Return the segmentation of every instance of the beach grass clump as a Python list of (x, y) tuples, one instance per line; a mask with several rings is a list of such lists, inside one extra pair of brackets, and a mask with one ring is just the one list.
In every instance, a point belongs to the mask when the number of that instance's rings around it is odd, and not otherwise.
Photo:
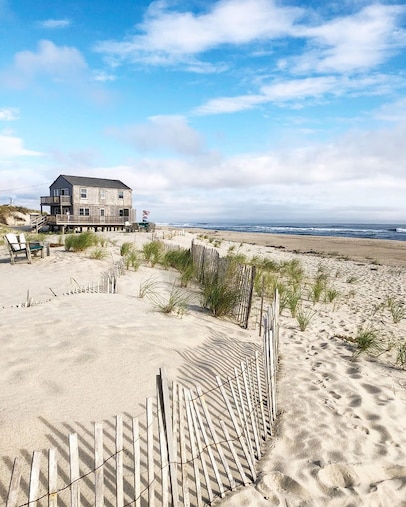
[(141, 257), (140, 252), (139, 252), (134, 248), (132, 248), (125, 257), (125, 265), (127, 270), (128, 270), (133, 267), (134, 271), (137, 271), (141, 265), (142, 260)]
[(277, 274), (257, 269), (254, 281), (254, 288), (257, 295), (272, 299), (280, 281)]
[(143, 298), (155, 294), (160, 290), (161, 286), (160, 281), (155, 277), (151, 277), (149, 278), (141, 281), (139, 288), (139, 292), (138, 294), (140, 298)]
[(187, 287), (188, 283), (195, 277), (195, 268), (194, 270), (192, 255), (190, 249), (180, 249), (178, 250), (170, 250), (166, 252), (163, 257), (162, 263), (164, 266), (171, 267), (175, 269), (181, 274), (180, 281), (182, 287)]
[(302, 283), (304, 276), (304, 270), (301, 263), (298, 259), (292, 259), (292, 260), (282, 263), (281, 268), (283, 274), (287, 277), (288, 281), (291, 285), (296, 286)]
[(120, 250), (120, 255), (124, 257), (127, 256), (134, 247), (133, 243), (129, 242), (125, 242), (121, 245)]
[(238, 252), (234, 253), (235, 252), (228, 252), (226, 257), (229, 261), (230, 262), (236, 264), (248, 264), (249, 262), (247, 258), (247, 256), (242, 253)]
[(100, 260), (104, 260), (108, 255), (108, 253), (106, 249), (102, 247), (97, 247), (91, 252), (90, 257), (91, 259)]
[(97, 245), (99, 245), (101, 247), (106, 247), (110, 244), (110, 240), (104, 236), (98, 235), (97, 236)]
[(220, 278), (215, 274), (207, 274), (202, 283), (202, 306), (208, 309), (214, 317), (231, 316), (235, 307), (238, 303), (240, 299), (240, 291), (233, 278), (224, 277)]
[(306, 330), (310, 322), (316, 314), (316, 312), (311, 310), (312, 309), (306, 309), (301, 305), (299, 305), (296, 310), (296, 319), (298, 323), (300, 331), (302, 331), (302, 332)]
[(379, 334), (377, 330), (371, 326), (360, 326), (354, 339), (355, 349), (353, 355), (353, 359), (358, 358), (362, 353), (366, 353), (370, 355), (375, 357), (381, 354), (385, 349), (381, 340)]
[(183, 290), (175, 286), (175, 281), (167, 298), (160, 294), (156, 292), (150, 294), (150, 298), (154, 304), (157, 310), (165, 314), (175, 313), (179, 316), (185, 315), (190, 298)]
[(339, 291), (333, 287), (326, 287), (324, 294), (324, 302), (329, 303), (331, 303), (337, 299), (339, 295)]
[(148, 243), (145, 243), (142, 250), (144, 255), (145, 260), (150, 263), (151, 267), (154, 267), (157, 263), (161, 262), (161, 260), (164, 254), (164, 243), (158, 240), (155, 240)]
[(323, 293), (325, 292), (327, 285), (327, 281), (325, 277), (323, 276), (317, 276), (312, 285), (310, 291), (310, 300), (314, 303), (315, 303), (319, 302), (321, 298)]
[(404, 303), (401, 301), (396, 300), (393, 298), (388, 298), (387, 305), (393, 320), (393, 323), (399, 323), (406, 315), (406, 309)]
[(291, 316), (295, 318), (296, 316), (297, 310), (302, 297), (302, 291), (300, 286), (296, 286), (294, 287), (289, 287), (287, 291), (286, 292), (286, 303), (291, 313)]
[(397, 345), (397, 349), (396, 364), (397, 365), (401, 366), (402, 368), (406, 366), (406, 343), (404, 340), (403, 342), (399, 342)]
[(86, 231), (78, 234), (70, 234), (65, 237), (65, 243), (64, 241), (66, 251), (72, 251), (76, 252), (79, 251), (83, 251), (93, 246), (97, 245), (97, 235), (90, 231)]

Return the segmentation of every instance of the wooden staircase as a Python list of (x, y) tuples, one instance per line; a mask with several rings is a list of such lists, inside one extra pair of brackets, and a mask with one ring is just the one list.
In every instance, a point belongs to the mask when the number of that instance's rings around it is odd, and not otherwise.
[(45, 215), (38, 215), (40, 216), (32, 217), (30, 223), (31, 229), (37, 233), (41, 230), (44, 225), (46, 225), (47, 220), (47, 216)]

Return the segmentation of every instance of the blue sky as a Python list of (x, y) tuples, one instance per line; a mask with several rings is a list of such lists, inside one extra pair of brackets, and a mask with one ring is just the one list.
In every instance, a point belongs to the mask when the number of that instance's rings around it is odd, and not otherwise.
[(405, 2), (354, 0), (348, 1), (242, 0), (94, 1), (88, 0), (0, 1), (0, 202), (39, 208), (40, 196), (49, 195), (49, 185), (61, 174), (120, 179), (133, 189), (134, 208), (151, 210), (151, 220), (158, 222), (228, 220), (347, 222), (406, 222), (406, 6)]

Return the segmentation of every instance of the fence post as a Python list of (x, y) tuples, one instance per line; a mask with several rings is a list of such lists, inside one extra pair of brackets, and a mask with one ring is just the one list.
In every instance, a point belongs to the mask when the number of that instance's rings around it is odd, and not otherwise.
[(19, 489), (22, 473), (22, 458), (15, 458), (13, 468), (7, 499), (6, 507), (16, 507)]
[(172, 505), (175, 507), (178, 505), (178, 499), (177, 466), (176, 452), (174, 445), (174, 439), (172, 423), (169, 390), (167, 377), (165, 368), (160, 368), (160, 374), (158, 378), (158, 392), (161, 399), (161, 405), (163, 413), (163, 422), (166, 435), (167, 450), (168, 456), (171, 487)]

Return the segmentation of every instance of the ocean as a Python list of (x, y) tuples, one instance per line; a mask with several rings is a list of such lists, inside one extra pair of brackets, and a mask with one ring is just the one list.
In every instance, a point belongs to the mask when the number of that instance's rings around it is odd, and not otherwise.
[(304, 224), (250, 223), (230, 223), (220, 222), (169, 223), (164, 225), (186, 228), (198, 228), (210, 230), (220, 230), (242, 232), (249, 232), (275, 234), (286, 234), (301, 235), (324, 236), (342, 237), (363, 238), (406, 241), (406, 224)]

